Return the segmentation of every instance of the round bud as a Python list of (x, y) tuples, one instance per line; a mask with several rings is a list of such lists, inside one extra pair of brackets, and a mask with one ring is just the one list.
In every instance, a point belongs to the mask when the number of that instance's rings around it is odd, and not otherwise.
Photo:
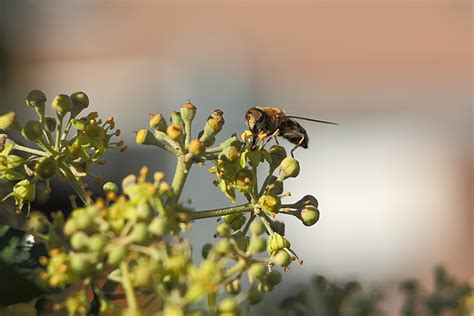
[(90, 271), (94, 264), (94, 256), (88, 253), (76, 253), (72, 252), (69, 256), (71, 270), (81, 275), (85, 275), (86, 274)]
[(101, 252), (104, 248), (106, 244), (106, 240), (102, 235), (98, 234), (95, 234), (89, 238), (88, 247), (89, 250), (93, 252)]
[(236, 302), (231, 298), (223, 298), (219, 304), (218, 309), (218, 313), (221, 314), (226, 313), (234, 315), (237, 314), (238, 310), (238, 308)]
[(83, 110), (89, 106), (89, 100), (88, 95), (81, 91), (78, 92), (75, 92), (71, 94), (70, 99), (71, 97), (73, 107), (72, 108), (72, 116), (76, 116)]
[(118, 185), (112, 182), (108, 182), (103, 185), (103, 190), (106, 194), (109, 193), (118, 193), (119, 189)]
[(313, 206), (309, 205), (304, 208), (300, 211), (299, 217), (304, 225), (307, 226), (311, 226), (318, 222), (320, 214), (318, 209)]
[(26, 123), (22, 130), (22, 135), (27, 139), (31, 141), (35, 141), (41, 137), (43, 136), (43, 126), (39, 121), (31, 120), (27, 122)]
[(222, 123), (217, 120), (213, 118), (209, 118), (211, 119), (208, 119), (207, 124), (214, 132), (214, 133), (218, 133), (222, 128)]
[(196, 114), (196, 107), (192, 104), (190, 100), (187, 101), (187, 102), (182, 105), (180, 111), (182, 119), (186, 122), (191, 122), (194, 118)]
[(207, 258), (212, 248), (212, 244), (208, 243), (206, 243), (202, 248), (202, 249), (201, 253), (204, 259), (208, 259)]
[(283, 236), (276, 232), (274, 232), (269, 235), (267, 242), (267, 250), (269, 254), (274, 255), (280, 250), (287, 248), (291, 246), (290, 242)]
[(34, 212), (31, 212), (30, 216), (26, 223), (26, 227), (28, 232), (32, 232), (43, 233), (47, 231), (48, 225), (48, 221), (46, 216), (40, 212), (32, 211)]
[(9, 130), (13, 128), (15, 126), (16, 122), (16, 114), (13, 112), (7, 112), (7, 113), (0, 115), (0, 129), (3, 130)]
[(249, 251), (253, 254), (257, 254), (263, 252), (266, 248), (266, 240), (265, 240), (262, 238), (254, 236), (250, 240), (249, 247)]
[(57, 174), (58, 172), (58, 165), (56, 160), (52, 158), (48, 157), (44, 157), (39, 160), (36, 165), (35, 168), (34, 172), (35, 176), (42, 180), (47, 180), (51, 178)]
[(188, 148), (190, 153), (196, 156), (202, 154), (205, 150), (205, 145), (201, 141), (197, 139), (193, 139), (189, 144)]
[(71, 236), (70, 241), (71, 247), (75, 250), (81, 250), (87, 246), (89, 242), (89, 238), (88, 238), (87, 234), (81, 231), (77, 231)]
[(279, 178), (282, 180), (292, 177), (297, 177), (300, 171), (300, 167), (298, 161), (292, 157), (285, 157), (280, 164), (280, 173)]
[(271, 260), (277, 264), (283, 267), (287, 267), (291, 262), (291, 258), (289, 254), (284, 250), (279, 250), (272, 258)]
[(71, 98), (67, 95), (63, 94), (59, 94), (61, 95), (56, 96), (52, 102), (52, 108), (55, 110), (59, 117), (62, 117), (67, 114), (67, 113), (72, 111), (73, 106)]
[(228, 293), (233, 294), (239, 294), (241, 290), (241, 283), (240, 279), (234, 279), (225, 284), (225, 289)]
[(48, 116), (46, 116), (45, 119), (45, 125), (46, 129), (50, 132), (54, 132), (56, 130), (57, 122), (55, 118)]
[(153, 281), (153, 268), (151, 267), (149, 262), (141, 262), (137, 265), (136, 269), (133, 272), (133, 282), (136, 287), (143, 288), (147, 287), (151, 285)]
[(165, 119), (164, 118), (161, 114), (154, 114), (150, 119), (149, 124), (150, 128), (151, 128), (154, 130), (165, 132), (167, 128), (167, 124)]
[(120, 245), (114, 245), (110, 250), (108, 254), (107, 260), (108, 264), (112, 265), (116, 265), (120, 263), (125, 257), (127, 253), (127, 252), (126, 248)]
[(232, 250), (232, 246), (229, 240), (225, 239), (221, 239), (223, 240), (220, 240), (216, 243), (215, 248), (217, 252), (223, 255), (229, 254)]
[(170, 231), (169, 226), (167, 222), (162, 216), (159, 216), (154, 218), (151, 222), (148, 227), (148, 231), (152, 234), (161, 237), (165, 235)]
[(177, 112), (175, 111), (171, 113), (170, 118), (171, 123), (179, 126), (183, 128), (184, 126), (184, 122), (182, 117), (181, 116), (180, 112)]
[(273, 285), (273, 286), (278, 284), (281, 282), (282, 276), (280, 272), (275, 270), (270, 271), (272, 272), (267, 273), (267, 274), (265, 277), (266, 281), (271, 285)]
[(248, 272), (249, 276), (254, 279), (258, 279), (262, 278), (265, 274), (266, 273), (266, 269), (265, 266), (259, 263), (254, 263), (249, 267)]
[(45, 107), (45, 103), (47, 100), (46, 96), (42, 91), (38, 90), (33, 90), (28, 93), (26, 103), (29, 107), (36, 108), (41, 112), (39, 113), (44, 112)]
[(219, 237), (225, 238), (230, 236), (231, 229), (229, 225), (226, 223), (220, 223), (216, 228), (216, 235)]
[(93, 224), (93, 217), (85, 212), (86, 211), (81, 210), (77, 215), (75, 219), (74, 218), (76, 225), (77, 229), (82, 230), (88, 230)]
[(250, 226), (250, 230), (253, 234), (258, 236), (264, 233), (266, 230), (265, 226), (261, 220), (260, 220), (257, 219), (253, 221)]
[(66, 236), (71, 236), (75, 231), (76, 233), (77, 229), (76, 222), (73, 220), (67, 220), (65, 224), (63, 230), (63, 231)]
[(167, 134), (172, 140), (177, 141), (182, 137), (183, 133), (183, 131), (180, 125), (174, 124), (170, 125), (169, 125), (167, 129)]
[(255, 305), (263, 301), (264, 297), (264, 294), (257, 289), (256, 287), (252, 287), (249, 291), (248, 296), (248, 298), (251, 304), (254, 305)]
[(271, 159), (271, 167), (272, 169), (276, 169), (280, 164), (287, 156), (286, 149), (283, 147), (279, 145), (274, 145), (267, 151), (270, 155)]
[(147, 241), (149, 236), (148, 235), (148, 229), (146, 224), (140, 222), (134, 225), (131, 233), (131, 237), (134, 242), (139, 243), (143, 243)]
[(275, 287), (264, 280), (258, 285), (258, 289), (262, 292), (266, 293), (271, 292), (274, 288)]

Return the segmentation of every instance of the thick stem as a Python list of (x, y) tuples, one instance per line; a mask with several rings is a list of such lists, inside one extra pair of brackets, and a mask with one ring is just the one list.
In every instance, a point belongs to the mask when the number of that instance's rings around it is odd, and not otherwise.
[(179, 156), (177, 162), (176, 170), (175, 173), (171, 187), (173, 194), (174, 192), (174, 197), (175, 201), (179, 201), (183, 188), (192, 165), (192, 162), (188, 162), (184, 160), (184, 156)]
[(134, 290), (130, 279), (128, 267), (128, 263), (123, 261), (120, 265), (121, 277), (122, 285), (124, 289), (129, 309), (137, 309), (138, 307), (137, 301), (136, 299)]
[(226, 208), (222, 208), (210, 210), (201, 211), (193, 212), (189, 213), (189, 216), (190, 220), (195, 220), (207, 218), (218, 217), (227, 215), (232, 214), (250, 212), (254, 210), (254, 206), (251, 203), (247, 204)]
[(66, 179), (76, 193), (85, 204), (90, 204), (90, 198), (87, 193), (82, 186), (75, 176), (72, 173), (67, 165), (62, 162), (59, 162), (59, 167), (60, 169), (63, 173), (66, 178)]
[(14, 144), (14, 150), (22, 151), (28, 153), (40, 156), (47, 156), (47, 153), (43, 151), (38, 150), (23, 146), (16, 144)]
[(191, 139), (191, 122), (185, 121), (185, 145), (187, 148), (189, 144)]

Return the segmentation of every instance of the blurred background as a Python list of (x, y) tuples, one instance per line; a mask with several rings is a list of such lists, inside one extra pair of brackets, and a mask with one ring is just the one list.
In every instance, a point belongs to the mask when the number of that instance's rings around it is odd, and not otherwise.
[[(336, 280), (357, 279), (366, 287), (380, 289), (385, 292), (385, 308), (391, 315), (400, 309), (400, 297), (397, 286), (400, 280), (417, 277), (429, 286), (432, 267), (443, 263), (457, 278), (468, 279), (473, 273), (473, 168), (472, 55), (473, 5), (471, 1), (352, 1), (288, 2), (260, 1), (254, 2), (222, 1), (218, 2), (94, 1), (0, 1), (0, 112), (12, 109), (23, 114), (24, 121), (33, 113), (27, 112), (24, 99), (31, 89), (41, 89), (52, 99), (55, 94), (84, 90), (91, 99), (91, 109), (107, 116), (113, 114), (130, 148), (125, 154), (111, 153), (107, 165), (96, 171), (108, 179), (117, 181), (144, 165), (171, 173), (174, 167), (173, 158), (152, 148), (135, 146), (132, 132), (148, 125), (148, 113), (171, 113), (189, 98), (198, 108), (197, 128), (202, 127), (211, 109), (221, 108), (227, 120), (220, 138), (245, 130), (244, 113), (252, 105), (280, 106), (292, 114), (340, 122), (338, 127), (302, 122), (310, 136), (309, 149), (295, 152), (304, 172), (285, 189), (292, 191), (294, 201), (304, 194), (314, 194), (320, 201), (321, 221), (307, 230), (298, 220), (288, 221), (287, 232), (294, 248), (306, 262), (288, 273), (280, 290), (272, 294), (274, 299), (285, 297), (316, 272)], [(230, 203), (212, 184), (206, 168), (195, 167), (184, 195), (197, 210), (224, 206)], [(195, 224), (191, 234), (198, 248), (213, 235), (214, 220)], [(49, 209), (68, 207), (62, 199), (66, 193), (57, 187)]]

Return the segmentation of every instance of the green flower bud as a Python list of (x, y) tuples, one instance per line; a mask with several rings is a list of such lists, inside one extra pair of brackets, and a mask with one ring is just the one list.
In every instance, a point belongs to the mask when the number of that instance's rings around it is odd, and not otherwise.
[(265, 277), (266, 282), (273, 286), (278, 284), (281, 282), (282, 276), (280, 272), (275, 270), (269, 272)]
[(274, 255), (280, 250), (285, 248), (289, 248), (291, 245), (289, 241), (283, 236), (278, 233), (274, 232), (269, 235), (267, 242), (267, 250), (270, 255)]
[(106, 238), (99, 234), (95, 234), (89, 238), (88, 247), (89, 251), (94, 252), (101, 252), (104, 248), (106, 244)]
[(211, 118), (207, 121), (206, 128), (208, 125), (208, 128), (212, 129), (213, 133), (215, 134), (221, 131), (222, 127), (222, 124), (215, 119)]
[(265, 274), (266, 273), (266, 269), (265, 266), (259, 263), (255, 263), (251, 265), (248, 270), (248, 275), (249, 273), (250, 278), (254, 279), (258, 279), (262, 278)]
[(134, 225), (131, 233), (131, 237), (134, 242), (139, 243), (143, 243), (147, 241), (149, 237), (148, 234), (148, 229), (146, 224), (141, 222), (138, 223)]
[(116, 265), (120, 263), (125, 257), (127, 254), (127, 249), (124, 247), (120, 245), (114, 245), (110, 248), (107, 259), (107, 263), (111, 265)]
[(167, 234), (170, 230), (169, 225), (166, 220), (163, 216), (159, 216), (154, 218), (151, 222), (148, 227), (148, 231), (152, 234), (161, 237)]
[(91, 228), (93, 224), (93, 217), (87, 213), (86, 214), (85, 210), (80, 210), (82, 211), (78, 212), (76, 218), (74, 219), (76, 224), (77, 229), (82, 230), (87, 230)]
[(13, 112), (7, 112), (7, 113), (0, 115), (0, 129), (6, 131), (12, 129), (16, 126), (17, 122), (16, 121), (16, 114)]
[(258, 285), (258, 290), (265, 293), (271, 292), (274, 288), (275, 287), (264, 280)]
[(171, 123), (180, 126), (182, 128), (184, 128), (184, 123), (183, 118), (182, 118), (180, 113), (175, 111), (176, 112), (172, 112), (170, 118)]
[(238, 152), (241, 147), (241, 143), (237, 137), (236, 136), (232, 136), (220, 144), (219, 147), (222, 151), (223, 150), (229, 147), (235, 147)]
[(264, 294), (257, 289), (256, 287), (252, 287), (249, 292), (248, 294), (248, 298), (251, 304), (254, 305), (255, 305), (263, 301), (264, 297)]
[(87, 253), (73, 253), (75, 252), (69, 254), (70, 262), (70, 266), (72, 271), (80, 275), (86, 275), (92, 268), (96, 260), (95, 256), (91, 254)]
[(167, 124), (166, 121), (161, 114), (155, 114), (150, 118), (149, 125), (151, 129), (163, 132), (165, 132), (167, 128)]
[(28, 93), (26, 103), (29, 106), (36, 109), (39, 113), (44, 113), (45, 107), (45, 103), (47, 100), (46, 96), (42, 91), (38, 90), (33, 90)]
[(224, 221), (228, 224), (230, 225), (233, 230), (237, 230), (241, 228), (245, 223), (246, 220), (244, 215), (242, 214), (231, 214), (223, 216)]
[(186, 122), (191, 123), (194, 118), (196, 114), (196, 107), (192, 104), (190, 100), (187, 101), (187, 102), (182, 105), (180, 111), (182, 119)]
[(136, 135), (136, 143), (142, 145), (158, 145), (159, 143), (155, 136), (149, 130), (145, 129), (142, 129), (138, 131)]
[(82, 151), (82, 147), (78, 140), (76, 140), (66, 148), (66, 158), (71, 161), (76, 159), (79, 158), (80, 155)]
[(239, 294), (241, 290), (241, 283), (240, 279), (235, 279), (230, 281), (225, 284), (225, 289), (228, 293), (233, 294)]
[(36, 177), (40, 178), (42, 180), (46, 180), (50, 179), (58, 173), (58, 165), (56, 160), (52, 158), (48, 157), (44, 157), (39, 160), (36, 165), (34, 173)]
[(218, 310), (218, 314), (220, 315), (225, 313), (228, 314), (233, 315), (237, 315), (238, 313), (238, 307), (236, 302), (231, 298), (225, 298), (219, 303)]
[(300, 171), (300, 167), (298, 161), (292, 157), (286, 157), (280, 164), (280, 171), (279, 180), (284, 180), (291, 177), (297, 177)]
[(221, 240), (220, 240), (216, 243), (215, 248), (217, 252), (223, 255), (225, 255), (229, 254), (232, 250), (232, 246), (228, 239), (223, 239)]
[(175, 141), (179, 141), (181, 138), (183, 134), (183, 130), (181, 126), (176, 124), (171, 124), (173, 125), (169, 125), (166, 132), (167, 134), (171, 139)]
[(190, 153), (196, 156), (201, 155), (205, 150), (205, 145), (201, 141), (197, 139), (194, 139), (190, 141), (188, 148)]
[(79, 113), (89, 106), (89, 99), (87, 95), (83, 92), (73, 92), (70, 97), (72, 102), (72, 117), (76, 117)]
[(220, 223), (216, 228), (216, 234), (217, 236), (222, 238), (226, 238), (230, 236), (231, 229), (229, 225), (226, 223)]
[(207, 258), (212, 248), (212, 244), (208, 243), (206, 243), (202, 248), (202, 249), (201, 253), (204, 259), (208, 259)]
[(250, 228), (249, 228), (252, 233), (257, 236), (262, 235), (266, 230), (265, 226), (261, 220), (256, 219), (251, 223)]
[(270, 155), (271, 159), (271, 163), (270, 165), (271, 169), (276, 169), (280, 164), (287, 156), (287, 153), (285, 148), (279, 145), (273, 145), (268, 151)]
[(73, 106), (71, 98), (67, 95), (63, 94), (59, 94), (61, 95), (56, 96), (52, 102), (52, 107), (56, 112), (59, 117), (62, 117), (67, 114), (67, 113), (72, 111)]
[(48, 221), (46, 216), (40, 212), (32, 211), (34, 212), (31, 212), (30, 216), (26, 223), (26, 227), (28, 232), (30, 232), (43, 233), (47, 231), (48, 227)]
[(153, 282), (153, 276), (154, 272), (155, 272), (151, 262), (145, 261), (140, 261), (133, 271), (133, 282), (136, 287), (143, 288), (151, 286)]
[(76, 222), (73, 220), (68, 220), (65, 224), (63, 230), (63, 231), (66, 236), (70, 236), (77, 231), (77, 229)]
[(250, 240), (249, 246), (249, 250), (251, 253), (252, 254), (257, 254), (263, 252), (266, 248), (266, 240), (265, 240), (262, 238), (254, 236)]
[(320, 214), (318, 209), (311, 205), (307, 205), (309, 206), (304, 207), (299, 214), (299, 217), (304, 225), (307, 226), (311, 226), (318, 222)]
[(287, 267), (291, 262), (291, 258), (289, 254), (284, 250), (279, 250), (274, 256), (273, 254), (271, 261), (283, 267)]
[(35, 141), (39, 139), (39, 138), (43, 136), (43, 126), (39, 121), (31, 120), (27, 122), (22, 130), (22, 135), (27, 139), (31, 141)]
[(85, 120), (81, 119), (72, 119), (71, 122), (72, 126), (76, 129), (80, 131), (86, 131), (87, 127), (87, 122)]
[(106, 194), (111, 192), (114, 193), (118, 193), (119, 189), (118, 185), (112, 182), (108, 182), (103, 185), (103, 190)]
[(45, 119), (45, 126), (48, 132), (53, 132), (55, 131), (57, 126), (57, 122), (55, 118), (48, 116), (46, 116)]
[(267, 213), (271, 215), (275, 214), (280, 209), (281, 205), (281, 201), (279, 197), (272, 195), (263, 195), (259, 198), (258, 202), (259, 206)]
[(86, 233), (85, 233), (81, 231), (77, 231), (71, 236), (70, 241), (71, 247), (75, 250), (81, 250), (87, 247), (89, 242), (89, 238)]
[(17, 183), (13, 188), (13, 194), (15, 198), (15, 199), (28, 202), (32, 202), (35, 198), (36, 188), (35, 184), (30, 182), (30, 181), (25, 179)]

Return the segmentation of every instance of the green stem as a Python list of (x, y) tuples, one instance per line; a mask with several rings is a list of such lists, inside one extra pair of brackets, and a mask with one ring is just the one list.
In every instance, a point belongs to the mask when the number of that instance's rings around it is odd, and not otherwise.
[(138, 307), (137, 301), (136, 299), (134, 290), (130, 279), (128, 267), (128, 263), (124, 261), (120, 264), (121, 278), (122, 283), (125, 293), (129, 309), (137, 309)]
[(187, 148), (189, 144), (191, 139), (191, 122), (185, 121), (185, 145)]
[(218, 153), (222, 151), (222, 148), (219, 146), (217, 147), (206, 149), (205, 154), (211, 154)]
[(264, 213), (260, 215), (260, 218), (262, 222), (266, 228), (268, 233), (271, 234), (274, 232), (273, 228), (272, 228), (270, 223), (266, 215)]
[(172, 191), (174, 194), (174, 199), (175, 201), (179, 201), (183, 188), (191, 168), (192, 164), (192, 162), (188, 162), (184, 161), (184, 156), (179, 156), (177, 162), (177, 164), (174, 177), (172, 183), (171, 187)]
[(68, 166), (63, 162), (59, 162), (59, 167), (60, 169), (63, 173), (66, 178), (66, 179), (76, 193), (85, 204), (90, 204), (90, 198), (78, 180), (72, 173)]
[(61, 137), (63, 121), (63, 117), (59, 117), (58, 122), (58, 124), (56, 132), (55, 148), (58, 152), (59, 151), (61, 142)]
[(37, 113), (40, 119), (40, 123), (42, 124), (44, 132), (45, 133), (49, 143), (51, 144), (53, 141), (52, 135), (50, 131), (47, 129), (45, 117), (45, 113), (37, 110)]
[(23, 146), (16, 144), (14, 144), (14, 148), (12, 149), (25, 152), (36, 155), (41, 156), (48, 156), (48, 154), (46, 152), (38, 150)]
[(222, 208), (202, 211), (192, 212), (189, 214), (190, 218), (190, 220), (195, 220), (207, 218), (218, 217), (227, 215), (232, 214), (250, 212), (254, 210), (254, 206), (253, 205), (249, 203), (249, 204), (240, 205), (227, 208)]
[(71, 121), (69, 121), (66, 127), (65, 131), (61, 137), (61, 140), (66, 140), (66, 138), (67, 138), (72, 127), (72, 125)]

